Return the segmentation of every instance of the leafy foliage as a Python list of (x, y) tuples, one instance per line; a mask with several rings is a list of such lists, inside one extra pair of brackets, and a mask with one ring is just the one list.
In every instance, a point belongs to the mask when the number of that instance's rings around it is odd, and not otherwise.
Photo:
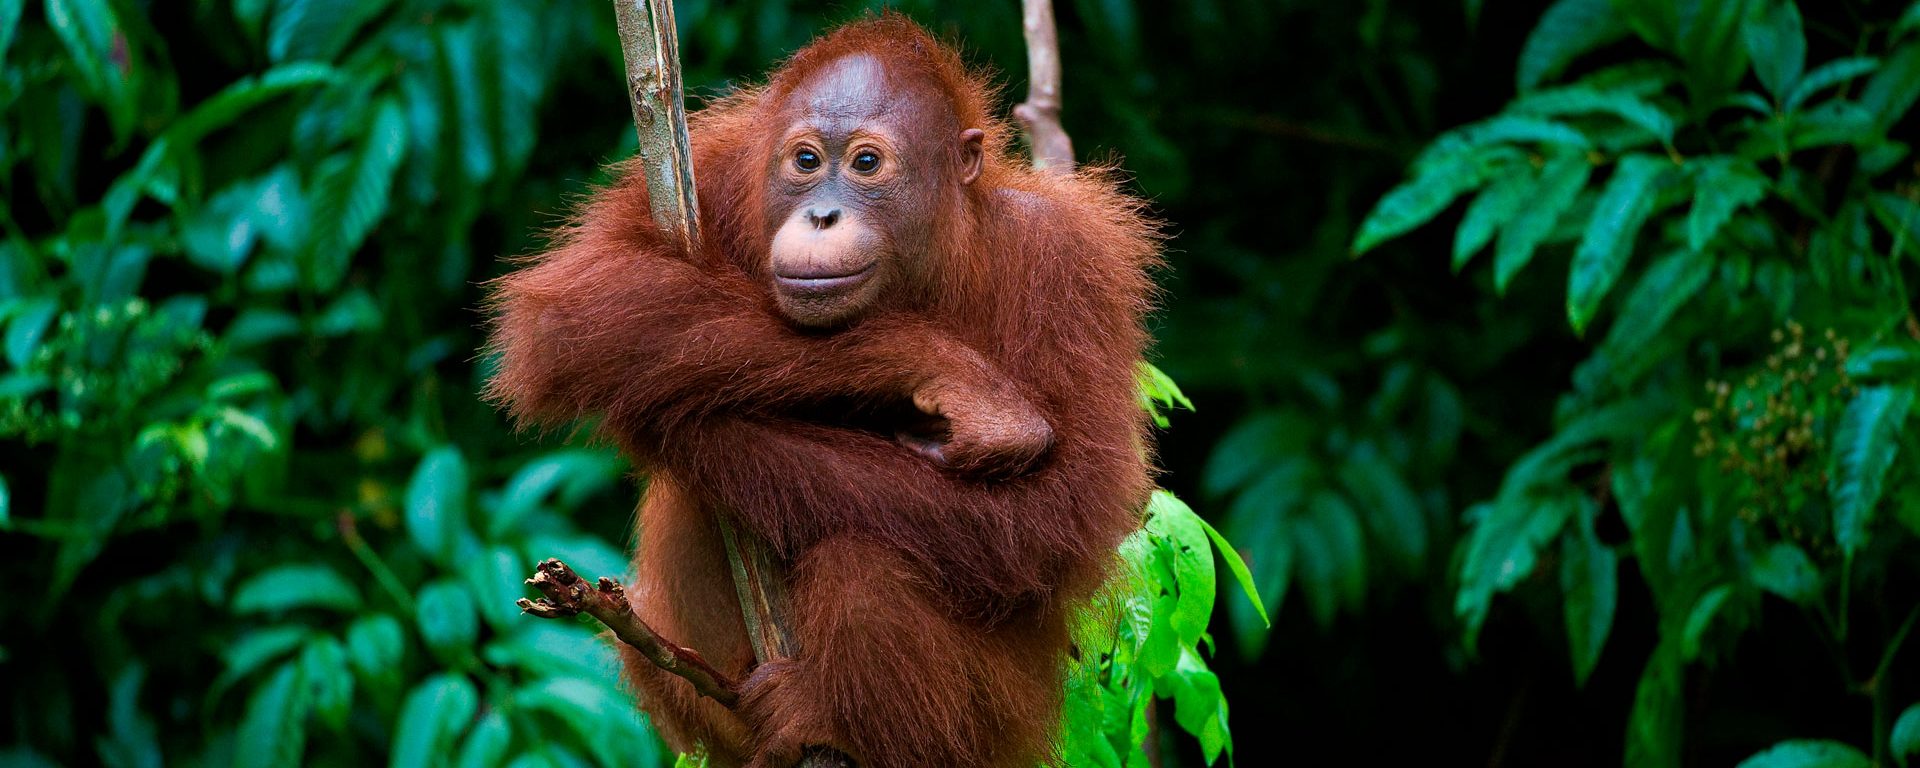
[[(1559, 539), (1561, 590), (1574, 679), (1584, 685), (1606, 647), (1619, 589), (1615, 567), (1623, 552), (1634, 560), (1658, 610), (1659, 646), (1646, 665), (1625, 738), (1630, 765), (1678, 765), (1686, 727), (1680, 697), (1690, 663), (1724, 653), (1751, 624), (1764, 592), (1803, 606), (1838, 647), (1881, 642), (1884, 672), (1912, 624), (1879, 639), (1849, 631), (1857, 591), (1912, 571), (1917, 519), (1885, 525), (1882, 509), (1911, 509), (1916, 466), (1896, 459), (1914, 445), (1911, 411), (1920, 376), (1891, 362), (1920, 337), (1908, 282), (1919, 270), (1906, 252), (1906, 205), (1918, 195), (1906, 133), (1896, 133), (1920, 88), (1911, 67), (1920, 44), (1901, 23), (1863, 22), (1850, 39), (1858, 55), (1809, 62), (1808, 26), (1793, 0), (1657, 3), (1560, 0), (1535, 28), (1521, 57), (1521, 94), (1499, 115), (1438, 138), (1426, 154), (1460, 151), (1463, 136), (1493, 136), (1472, 151), (1515, 158), (1468, 177), (1455, 167), (1415, 161), (1411, 179), (1381, 200), (1353, 240), (1356, 253), (1438, 217), (1452, 196), (1485, 187), (1460, 223), (1455, 268), (1494, 236), (1571, 252), (1566, 289), (1568, 322), (1575, 334), (1611, 322), (1559, 402), (1560, 433), (1510, 466), (1498, 498), (1468, 511), (1455, 606), (1470, 648), (1497, 594), (1522, 589)], [(1753, 755), (1742, 766), (1869, 765), (1877, 760), (1845, 743), (1794, 740)], [(1567, 169), (1569, 198), (1511, 191), (1556, 164)], [(1560, 116), (1566, 133), (1494, 131), (1490, 128), (1543, 113)], [(1875, 701), (1873, 755), (1906, 749), (1888, 742), (1884, 694), (1865, 685)], [(1496, 258), (1494, 284), (1502, 290), (1531, 257)], [(1617, 515), (1627, 534), (1622, 544), (1596, 536), (1595, 521)], [(1607, 65), (1585, 70), (1577, 66), (1600, 47), (1620, 51)], [(1561, 221), (1530, 225), (1528, 204)]]

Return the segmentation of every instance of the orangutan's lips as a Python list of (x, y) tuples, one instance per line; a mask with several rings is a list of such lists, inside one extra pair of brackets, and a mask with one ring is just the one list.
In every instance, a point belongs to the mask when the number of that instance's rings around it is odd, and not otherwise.
[(878, 262), (868, 264), (857, 271), (841, 274), (822, 274), (797, 270), (798, 274), (775, 274), (775, 281), (782, 291), (791, 294), (830, 294), (846, 292), (862, 284), (872, 276)]

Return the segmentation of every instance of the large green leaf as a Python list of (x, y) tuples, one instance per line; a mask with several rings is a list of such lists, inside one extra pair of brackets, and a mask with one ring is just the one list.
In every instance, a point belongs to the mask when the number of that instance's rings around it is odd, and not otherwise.
[(1744, 40), (1753, 62), (1754, 72), (1766, 89), (1779, 101), (1793, 90), (1804, 70), (1807, 44), (1802, 19), (1795, 0), (1761, 0), (1761, 4), (1743, 25)]
[(278, 0), (267, 30), (266, 47), (269, 58), (277, 62), (303, 59), (331, 62), (351, 41), (359, 28), (386, 9), (387, 0)]
[(1740, 762), (1736, 768), (1872, 768), (1874, 762), (1856, 748), (1839, 742), (1824, 740), (1791, 740), (1781, 742)]
[[(1748, 54), (1741, 33), (1750, 5), (1758, 0), (1693, 0), (1680, 13), (1682, 24), (1678, 53), (1687, 66), (1689, 91), (1697, 114), (1703, 114), (1720, 104), (1727, 94), (1737, 85), (1748, 69)], [(1667, 4), (1671, 0), (1651, 0)]]
[(1785, 542), (1776, 542), (1754, 558), (1750, 574), (1756, 586), (1801, 605), (1811, 605), (1819, 598), (1821, 587), (1820, 574), (1809, 557), (1796, 545)]
[(1169, 548), (1178, 593), (1176, 608), (1170, 619), (1178, 638), (1185, 642), (1192, 642), (1205, 632), (1215, 599), (1216, 579), (1212, 547), (1204, 525), (1190, 508), (1170, 493), (1154, 492), (1149, 502), (1146, 529), (1160, 538), (1161, 546)]
[(1500, 229), (1534, 202), (1528, 198), (1536, 188), (1534, 174), (1528, 166), (1516, 165), (1510, 167), (1477, 195), (1468, 207), (1456, 232), (1452, 260), (1452, 269), (1458, 273), (1473, 256), (1488, 245)]
[(1899, 438), (1914, 398), (1913, 389), (1888, 386), (1875, 386), (1862, 389), (1848, 405), (1841, 419), (1833, 444), (1833, 465), (1830, 471), (1829, 491), (1832, 497), (1835, 539), (1844, 554), (1850, 558), (1866, 544), (1875, 509), (1882, 495), (1886, 476), (1899, 450)]
[(1582, 115), (1611, 115), (1626, 123), (1640, 128), (1664, 145), (1671, 145), (1676, 128), (1674, 119), (1660, 106), (1627, 90), (1604, 89), (1588, 85), (1575, 85), (1566, 87), (1535, 91), (1516, 99), (1509, 109), (1514, 113), (1556, 117)]
[(1675, 638), (1663, 637), (1646, 664), (1638, 684), (1628, 722), (1624, 764), (1638, 768), (1679, 768), (1684, 708), (1682, 685), (1685, 670)]
[(1516, 80), (1519, 90), (1527, 91), (1556, 76), (1578, 57), (1627, 36), (1630, 29), (1616, 13), (1611, 0), (1558, 0), (1546, 12), (1527, 38), (1518, 61)]
[(1516, 498), (1478, 505), (1466, 514), (1475, 521), (1461, 544), (1464, 554), (1459, 560), (1459, 586), (1455, 599), (1454, 612), (1461, 620), (1465, 642), (1470, 649), (1474, 646), (1494, 595), (1508, 590), (1534, 572), (1541, 549), (1557, 535), (1587, 500), (1561, 496)]
[(1353, 241), (1351, 252), (1356, 256), (1363, 254), (1380, 244), (1426, 223), (1461, 195), (1479, 186), (1484, 178), (1486, 159), (1480, 152), (1467, 151), (1445, 155), (1416, 170), (1416, 176), (1389, 191), (1363, 221)]
[(116, 136), (123, 139), (131, 132), (135, 118), (136, 94), (135, 63), (130, 60), (126, 33), (113, 5), (109, 0), (45, 0), (46, 21), (66, 48), (68, 57), (65, 63), (77, 69), (82, 86), (107, 112)]
[(321, 165), (312, 184), (313, 218), (318, 225), (310, 239), (311, 245), (302, 261), (309, 283), (320, 291), (331, 291), (344, 276), (351, 258), (379, 222), (385, 217), (394, 176), (406, 149), (406, 123), (396, 100), (382, 100), (363, 141), (354, 150), (331, 157)]
[[(1903, 768), (1909, 764), (1909, 758), (1916, 754), (1920, 754), (1920, 704), (1914, 704), (1903, 710), (1894, 723), (1889, 736), (1889, 750)], [(1920, 3), (1916, 3), (1915, 10), (1920, 12)]]
[(236, 768), (271, 768), (301, 764), (306, 738), (306, 719), (310, 707), (300, 664), (291, 662), (281, 666), (251, 697), (233, 741), (232, 765)]
[(395, 736), (389, 764), (390, 768), (422, 768), (441, 764), (462, 732), (473, 719), (479, 704), (479, 697), (471, 681), (461, 675), (442, 673), (428, 678), (413, 689), (406, 698), (394, 731)]
[(443, 562), (452, 562), (456, 545), (467, 526), (468, 474), (465, 461), (458, 450), (451, 446), (443, 446), (428, 453), (416, 467), (406, 493), (406, 527), (416, 545), (425, 553)]
[(1711, 255), (1677, 248), (1658, 258), (1646, 270), (1627, 297), (1618, 319), (1609, 330), (1603, 347), (1623, 356), (1640, 356), (1674, 316), (1693, 299), (1707, 283), (1713, 272), (1715, 260)]
[(1576, 333), (1582, 333), (1621, 274), (1633, 250), (1638, 233), (1653, 209), (1656, 185), (1672, 164), (1667, 159), (1653, 155), (1635, 154), (1622, 159), (1600, 197), (1573, 260), (1569, 282), (1567, 306), (1569, 321)]
[(1560, 577), (1565, 600), (1563, 613), (1571, 652), (1576, 685), (1584, 688), (1604, 648), (1613, 623), (1617, 601), (1617, 556), (1611, 548), (1601, 543), (1592, 530), (1591, 506), (1584, 510), (1581, 534), (1564, 536)]
[(458, 663), (470, 651), (478, 635), (478, 620), (472, 595), (462, 585), (447, 581), (437, 581), (422, 589), (417, 600), (417, 623), (422, 638), (434, 653), (450, 663)]
[(1502, 228), (1495, 246), (1494, 281), (1496, 291), (1503, 294), (1515, 275), (1531, 261), (1537, 249), (1553, 232), (1557, 224), (1573, 205), (1591, 177), (1592, 166), (1583, 155), (1569, 153), (1552, 157), (1541, 171), (1539, 184), (1530, 197), (1530, 204)]
[(0, 61), (4, 61), (17, 33), (19, 22), (24, 10), (25, 0), (0, 0)]
[[(1902, 46), (1886, 57), (1882, 65), (1861, 91), (1858, 101), (1865, 112), (1874, 116), (1876, 130), (1883, 133), (1904, 118), (1920, 96), (1920, 41), (1913, 41)], [(1920, 4), (1916, 4), (1909, 14), (1910, 18), (1920, 14)]]
[(236, 591), (230, 607), (239, 613), (283, 611), (301, 608), (319, 608), (347, 612), (358, 609), (361, 602), (359, 590), (331, 567), (319, 564), (282, 564), (257, 574), (241, 584)]
[(1688, 245), (1695, 251), (1703, 251), (1737, 211), (1760, 202), (1769, 188), (1769, 181), (1752, 162), (1736, 157), (1720, 155), (1701, 159), (1688, 168), (1694, 180), (1695, 193), (1688, 219)]
[(1364, 514), (1373, 539), (1395, 564), (1411, 575), (1421, 574), (1425, 568), (1429, 534), (1425, 511), (1416, 494), (1386, 457), (1370, 443), (1361, 443), (1340, 466), (1340, 476), (1350, 498), (1354, 499)]
[(1852, 57), (1832, 61), (1807, 73), (1788, 97), (1785, 107), (1788, 111), (1796, 111), (1813, 96), (1824, 90), (1873, 72), (1879, 68), (1879, 60), (1869, 57)]

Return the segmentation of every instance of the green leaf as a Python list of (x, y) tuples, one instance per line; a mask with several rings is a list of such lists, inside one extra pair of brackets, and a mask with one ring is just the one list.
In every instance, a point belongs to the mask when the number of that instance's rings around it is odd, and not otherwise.
[(551, 677), (530, 683), (515, 690), (512, 699), (516, 706), (532, 710), (549, 712), (572, 729), (578, 740), (594, 753), (600, 765), (659, 765), (659, 755), (647, 754), (653, 741), (630, 699), (614, 686), (574, 677)]
[[(1212, 542), (1216, 551), (1224, 561), (1240, 586), (1249, 603), (1258, 613), (1262, 621), (1270, 626), (1271, 622), (1249, 568), (1225, 537), (1204, 519), (1196, 516), (1195, 520), (1201, 525)], [(4, 501), (4, 483), (0, 481), (0, 502)]]
[(1416, 168), (1416, 176), (1391, 190), (1380, 200), (1362, 223), (1351, 247), (1353, 256), (1362, 255), (1383, 242), (1399, 236), (1429, 221), (1459, 196), (1479, 186), (1483, 177), (1483, 157), (1471, 151), (1451, 154), (1430, 163), (1426, 168)]
[(1811, 605), (1819, 598), (1821, 587), (1820, 574), (1808, 556), (1798, 546), (1784, 542), (1777, 542), (1755, 557), (1749, 574), (1757, 586), (1800, 605)]
[(471, 681), (462, 675), (443, 673), (432, 676), (415, 687), (405, 699), (394, 733), (390, 763), (391, 768), (422, 768), (441, 764), (462, 732), (473, 719), (479, 703), (479, 697)]
[(1846, 371), (1851, 377), (1869, 383), (1896, 383), (1910, 379), (1920, 380), (1920, 345), (1896, 339), (1852, 353), (1847, 360)]
[(406, 495), (406, 527), (416, 545), (425, 553), (440, 563), (453, 563), (455, 545), (466, 525), (468, 490), (468, 474), (465, 462), (458, 450), (451, 446), (443, 446), (430, 451), (418, 464), (410, 481)]
[(354, 678), (350, 672), (345, 648), (334, 637), (322, 636), (307, 644), (300, 660), (301, 674), (306, 686), (305, 694), (316, 714), (334, 730), (344, 729), (353, 700)]
[(1678, 768), (1680, 764), (1680, 746), (1684, 715), (1682, 692), (1684, 665), (1671, 637), (1663, 637), (1648, 661), (1638, 684), (1627, 728), (1624, 764), (1638, 768)]
[(317, 608), (346, 612), (357, 610), (361, 604), (360, 594), (356, 588), (331, 567), (319, 564), (283, 564), (259, 573), (240, 585), (232, 600), (231, 609), (237, 613), (278, 612), (302, 608)]
[(1536, 186), (1534, 175), (1526, 166), (1514, 166), (1498, 177), (1485, 189), (1479, 193), (1468, 207), (1456, 232), (1452, 260), (1452, 268), (1457, 274), (1473, 256), (1488, 245), (1498, 231), (1532, 203), (1528, 198)]
[(1518, 61), (1516, 81), (1519, 91), (1527, 91), (1560, 74), (1572, 61), (1589, 52), (1626, 37), (1630, 31), (1609, 0), (1559, 0), (1546, 11), (1525, 42)]
[(76, 68), (82, 86), (106, 111), (117, 139), (125, 139), (131, 131), (135, 119), (136, 93), (133, 74), (136, 64), (130, 60), (129, 45), (125, 32), (112, 4), (106, 0), (45, 0), (46, 21), (67, 51), (66, 65)]
[(1659, 333), (1681, 308), (1688, 305), (1706, 284), (1713, 273), (1715, 259), (1707, 254), (1677, 248), (1660, 257), (1649, 266), (1627, 297), (1617, 320), (1609, 330), (1604, 346), (1623, 355), (1634, 355), (1654, 341)]
[(1172, 628), (1182, 642), (1192, 642), (1205, 632), (1215, 599), (1216, 578), (1212, 548), (1204, 525), (1191, 508), (1170, 493), (1158, 490), (1149, 498), (1146, 529), (1162, 539), (1162, 546), (1169, 548), (1178, 591), (1176, 607), (1170, 618)]
[[(1682, 22), (1678, 53), (1687, 66), (1689, 92), (1697, 114), (1719, 105), (1745, 75), (1749, 64), (1746, 47), (1740, 39), (1750, 0), (1694, 0), (1680, 16)], [(1670, 0), (1657, 0), (1672, 7)]]
[(1703, 251), (1736, 212), (1760, 202), (1769, 188), (1769, 181), (1752, 162), (1730, 156), (1714, 156), (1697, 161), (1688, 168), (1694, 180), (1695, 193), (1688, 220), (1688, 244), (1693, 251)]
[(400, 678), (405, 649), (405, 635), (401, 623), (391, 615), (382, 613), (362, 616), (354, 621), (345, 634), (350, 660), (363, 679), (372, 684), (396, 685)]
[(1844, 411), (1833, 444), (1833, 465), (1830, 471), (1829, 489), (1833, 502), (1835, 540), (1848, 559), (1865, 546), (1875, 509), (1881, 497), (1888, 469), (1892, 466), (1899, 448), (1899, 438), (1914, 398), (1913, 389), (1884, 386), (1862, 388)]
[(1480, 504), (1468, 512), (1469, 517), (1479, 517), (1461, 544), (1464, 554), (1459, 561), (1459, 587), (1455, 597), (1455, 613), (1462, 621), (1464, 640), (1470, 650), (1474, 646), (1494, 595), (1508, 590), (1534, 572), (1541, 549), (1560, 533), (1577, 509), (1591, 502), (1581, 497), (1558, 496), (1545, 498), (1527, 497)]
[(18, 29), (18, 24), (23, 13), (25, 0), (0, 0), (0, 62), (4, 62)]
[[(1905, 117), (1920, 96), (1920, 42), (1909, 42), (1888, 55), (1884, 63), (1863, 88), (1858, 101), (1863, 110), (1873, 116), (1875, 132), (1884, 133)], [(1916, 4), (1906, 18), (1915, 18), (1920, 12), (1920, 4)]]
[(508, 481), (486, 525), (487, 536), (497, 541), (518, 529), (524, 519), (545, 505), (551, 496), (558, 508), (564, 510), (593, 494), (610, 487), (620, 479), (624, 465), (617, 455), (606, 450), (568, 449), (545, 454), (526, 463)]
[(1387, 458), (1372, 443), (1362, 443), (1340, 464), (1339, 475), (1348, 495), (1358, 503), (1376, 542), (1396, 564), (1409, 574), (1420, 574), (1424, 569), (1430, 539), (1425, 511), (1419, 499)]
[(315, 633), (304, 625), (293, 624), (269, 627), (248, 631), (221, 649), (220, 655), (226, 665), (221, 673), (209, 686), (208, 702), (216, 701), (236, 682), (272, 662), (280, 659), (304, 645)]
[(1894, 25), (1892, 37), (1897, 38), (1916, 31), (1920, 31), (1920, 0), (1912, 2)]
[(1892, 239), (1889, 255), (1896, 259), (1902, 255), (1909, 255), (1920, 261), (1920, 203), (1891, 192), (1874, 193), (1869, 204), (1875, 217), (1887, 231)]
[(1586, 519), (1584, 535), (1569, 535), (1562, 541), (1561, 586), (1565, 596), (1564, 615), (1577, 687), (1584, 688), (1604, 648), (1613, 623), (1617, 599), (1617, 554), (1598, 540), (1591, 529), (1592, 520)]
[(1570, 323), (1576, 333), (1583, 333), (1606, 295), (1622, 273), (1634, 247), (1636, 236), (1653, 209), (1655, 185), (1671, 164), (1664, 158), (1652, 155), (1634, 154), (1622, 159), (1601, 195), (1574, 257), (1569, 282), (1567, 307)]
[[(1897, 718), (1892, 728), (1889, 740), (1889, 747), (1893, 756), (1903, 768), (1908, 765), (1909, 757), (1920, 752), (1920, 704), (1914, 704), (1907, 707)], [(1920, 14), (1920, 2), (1914, 6), (1916, 12)]]
[[(462, 744), (454, 764), (455, 768), (496, 768), (504, 761), (511, 745), (511, 726), (501, 712), (496, 710), (489, 712), (481, 717)], [(562, 722), (570, 722), (574, 717), (563, 715)]]
[(1808, 99), (1822, 91), (1873, 72), (1880, 66), (1880, 61), (1870, 57), (1849, 57), (1835, 60), (1808, 72), (1787, 98), (1785, 109), (1789, 112), (1797, 111)]
[(384, 11), (388, 3), (384, 0), (278, 0), (268, 28), (266, 49), (269, 57), (276, 62), (301, 59), (328, 61), (334, 60), (353, 38), (356, 31), (364, 24)]
[(1195, 410), (1192, 402), (1183, 394), (1175, 381), (1157, 367), (1143, 360), (1139, 362), (1137, 376), (1142, 407), (1150, 416), (1157, 426), (1164, 429), (1170, 426), (1170, 421), (1165, 411), (1180, 407), (1190, 411)]
[(418, 597), (416, 614), (418, 629), (430, 650), (451, 663), (464, 659), (474, 646), (478, 633), (478, 619), (472, 597), (461, 584), (438, 580), (422, 589)]
[(1682, 637), (1682, 658), (1688, 662), (1699, 658), (1702, 641), (1714, 618), (1729, 597), (1733, 596), (1733, 586), (1728, 584), (1721, 584), (1707, 591), (1693, 606), (1688, 615)]
[[(4, 340), (5, 359), (16, 368), (26, 368), (33, 355), (40, 347), (42, 338), (58, 314), (60, 307), (59, 302), (51, 295), (26, 299), (13, 308), (11, 322), (7, 324)], [(0, 320), (5, 320), (5, 315), (0, 313)]]
[(274, 67), (255, 77), (244, 77), (226, 86), (219, 92), (186, 112), (168, 128), (164, 135), (175, 146), (186, 147), (215, 131), (226, 128), (255, 107), (285, 93), (336, 80), (340, 75), (334, 68), (318, 63), (294, 63)]
[(1794, 0), (1765, 0), (1760, 8), (1751, 14), (1743, 26), (1743, 35), (1756, 74), (1765, 88), (1779, 101), (1793, 90), (1804, 70), (1807, 44), (1801, 16)]
[(356, 251), (386, 214), (393, 180), (407, 147), (406, 123), (396, 100), (386, 99), (381, 101), (364, 141), (352, 151), (329, 157), (318, 169), (312, 192), (314, 221), (323, 223), (301, 261), (309, 284), (321, 291), (331, 291), (339, 283)]
[(1604, 90), (1589, 86), (1577, 85), (1567, 87), (1542, 90), (1527, 94), (1514, 101), (1509, 110), (1516, 113), (1553, 117), (1576, 115), (1610, 115), (1642, 129), (1665, 145), (1670, 145), (1674, 140), (1675, 120), (1660, 107), (1631, 93), (1617, 90)]
[(1872, 768), (1873, 762), (1863, 753), (1851, 746), (1839, 742), (1826, 740), (1790, 740), (1781, 742), (1740, 762), (1736, 768)]
[(272, 768), (301, 764), (306, 738), (306, 720), (309, 707), (300, 664), (288, 663), (281, 666), (251, 697), (234, 738), (232, 765), (236, 768)]
[(1582, 155), (1562, 154), (1549, 160), (1541, 172), (1538, 186), (1530, 196), (1530, 205), (1502, 228), (1495, 247), (1494, 281), (1497, 292), (1504, 294), (1513, 277), (1531, 261), (1538, 246), (1550, 236), (1563, 215), (1571, 208), (1591, 176), (1592, 166)]

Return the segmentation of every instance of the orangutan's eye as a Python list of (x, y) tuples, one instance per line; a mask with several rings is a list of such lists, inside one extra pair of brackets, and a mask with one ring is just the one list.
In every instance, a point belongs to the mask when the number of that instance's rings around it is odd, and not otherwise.
[(856, 155), (852, 162), (851, 167), (857, 172), (864, 174), (871, 174), (879, 168), (881, 161), (879, 155), (871, 150), (863, 150)]
[(822, 163), (818, 154), (812, 150), (803, 148), (796, 153), (793, 161), (796, 168), (804, 173), (810, 173), (818, 169)]

